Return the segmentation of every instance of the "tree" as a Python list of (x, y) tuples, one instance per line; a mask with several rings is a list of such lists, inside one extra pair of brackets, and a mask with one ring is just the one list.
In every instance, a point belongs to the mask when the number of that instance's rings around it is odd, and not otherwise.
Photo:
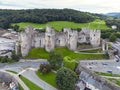
[(67, 68), (63, 67), (64, 68), (59, 69), (56, 76), (56, 83), (59, 89), (62, 90), (75, 90), (75, 84), (78, 78), (77, 77), (76, 73), (71, 70)]
[(49, 55), (49, 56), (48, 60), (50, 64), (53, 69), (57, 69), (57, 68), (61, 67), (63, 59), (62, 58), (61, 54), (57, 52), (53, 51), (51, 51)]
[(17, 31), (18, 33), (19, 29), (19, 27), (20, 26), (17, 25), (13, 26), (14, 31)]
[(17, 61), (19, 61), (20, 57), (21, 56), (16, 55), (14, 50), (13, 52), (12, 50), (12, 55), (11, 56), (12, 60)]
[(48, 64), (40, 64), (40, 65), (39, 69), (41, 73), (45, 74), (51, 71), (51, 66)]
[(109, 38), (109, 39), (111, 42), (115, 42), (117, 38), (114, 34), (111, 34)]

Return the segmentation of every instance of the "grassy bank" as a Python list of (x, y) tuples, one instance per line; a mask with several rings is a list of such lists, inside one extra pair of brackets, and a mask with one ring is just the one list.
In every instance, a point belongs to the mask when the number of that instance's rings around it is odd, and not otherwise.
[(14, 74), (18, 74), (18, 73), (12, 70), (5, 70)]
[(30, 90), (44, 90), (38, 86), (26, 78), (22, 76), (20, 76), (20, 79), (27, 85)]
[(20, 90), (24, 90), (22, 86), (18, 83), (19, 89)]
[(90, 53), (102, 53), (102, 48), (98, 48), (97, 49), (85, 50), (79, 52)]
[[(62, 56), (63, 57), (68, 56), (72, 58), (73, 59), (77, 59), (82, 60), (86, 59), (84, 60), (89, 59), (87, 60), (92, 59), (106, 59), (106, 56), (103, 54), (91, 54), (93, 53), (89, 54), (75, 53), (74, 51), (70, 50), (66, 47), (59, 47), (55, 48), (55, 51), (60, 52)], [(25, 58), (48, 58), (49, 54), (49, 53), (44, 50), (46, 49), (40, 48), (33, 48), (28, 54)]]
[(46, 74), (42, 75), (44, 74), (40, 73), (39, 69), (36, 73), (38, 77), (48, 83), (54, 87), (58, 87), (57, 86), (55, 82), (56, 74), (52, 72), (50, 72)]
[(48, 52), (43, 48), (34, 48), (32, 49), (31, 49), (27, 56), (24, 58), (44, 58), (42, 59), (48, 58)]
[(105, 76), (116, 77), (120, 77), (120, 74), (115, 74), (109, 73), (105, 72), (107, 73), (103, 72), (99, 72), (95, 71), (93, 72), (99, 75)]
[(120, 86), (120, 79), (109, 78), (107, 79), (114, 83)]

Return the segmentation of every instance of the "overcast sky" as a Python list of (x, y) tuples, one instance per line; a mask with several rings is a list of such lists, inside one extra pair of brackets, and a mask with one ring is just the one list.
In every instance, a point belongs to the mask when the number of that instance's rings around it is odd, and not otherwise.
[(90, 12), (95, 13), (101, 13), (116, 12), (120, 12), (120, 0), (0, 0), (0, 9), (27, 9), (42, 8), (60, 8), (58, 9), (67, 8), (75, 9), (77, 10)]

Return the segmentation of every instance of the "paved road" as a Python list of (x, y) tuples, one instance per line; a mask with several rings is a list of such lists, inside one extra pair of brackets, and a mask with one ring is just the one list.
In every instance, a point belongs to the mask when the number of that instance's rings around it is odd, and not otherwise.
[[(20, 61), (20, 62), (13, 63), (9, 64), (9, 63), (4, 64), (0, 64), (0, 70), (3, 71), (7, 70), (11, 70), (15, 71), (19, 73), (23, 73), (24, 71), (24, 74), (27, 73), (26, 70), (28, 68), (33, 68), (38, 69), (40, 64), (45, 63), (48, 61), (43, 59), (38, 60), (40, 59), (35, 60), (31, 60), (23, 59), (21, 60)], [(24, 86), (24, 90), (29, 90), (22, 80), (21, 79), (20, 80), (18, 76), (11, 73), (18, 81), (21, 85), (23, 88)], [(35, 78), (33, 77), (36, 75), (32, 74), (35, 75), (31, 77)], [(43, 84), (46, 85), (47, 87), (47, 84)], [(48, 89), (47, 89), (45, 90), (50, 90)], [(52, 90), (57, 90), (55, 89), (54, 89)], [(49, 87), (50, 89), (50, 86)]]
[(23, 88), (25, 90), (30, 90), (24, 83), (18, 76), (17, 74), (13, 74), (13, 73), (2, 70), (0, 70), (0, 71), (8, 73), (14, 77), (19, 83)]
[(45, 90), (57, 90), (57, 89), (47, 83), (40, 79), (39, 78), (35, 73), (35, 70), (31, 69), (33, 70), (30, 69), (28, 69), (24, 72), (20, 74), (22, 75), (31, 81)]
[(7, 64), (0, 64), (0, 69), (4, 70), (9, 69), (13, 70), (17, 72), (19, 72), (29, 67), (36, 68), (38, 69), (40, 64), (45, 63), (48, 61), (46, 60), (41, 59), (39, 60), (27, 60), (25, 59), (23, 60), (23, 59), (19, 61), (21, 62), (17, 62), (9, 64), (5, 63)]
[(117, 62), (114, 60), (82, 60), (84, 61), (80, 61), (80, 65), (84, 66), (88, 68), (93, 71), (106, 72), (112, 71), (113, 74), (120, 74), (120, 61), (118, 62)]

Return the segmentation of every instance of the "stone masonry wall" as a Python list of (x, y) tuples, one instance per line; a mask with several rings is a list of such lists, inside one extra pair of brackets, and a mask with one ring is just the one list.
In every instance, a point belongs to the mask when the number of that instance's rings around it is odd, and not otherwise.
[(79, 69), (81, 73), (80, 72), (79, 78), (83, 80), (83, 81), (88, 83), (92, 85), (100, 90), (120, 90), (120, 86), (115, 85), (117, 84), (112, 83), (109, 81), (96, 74), (92, 73), (91, 71), (86, 68), (81, 66)]

